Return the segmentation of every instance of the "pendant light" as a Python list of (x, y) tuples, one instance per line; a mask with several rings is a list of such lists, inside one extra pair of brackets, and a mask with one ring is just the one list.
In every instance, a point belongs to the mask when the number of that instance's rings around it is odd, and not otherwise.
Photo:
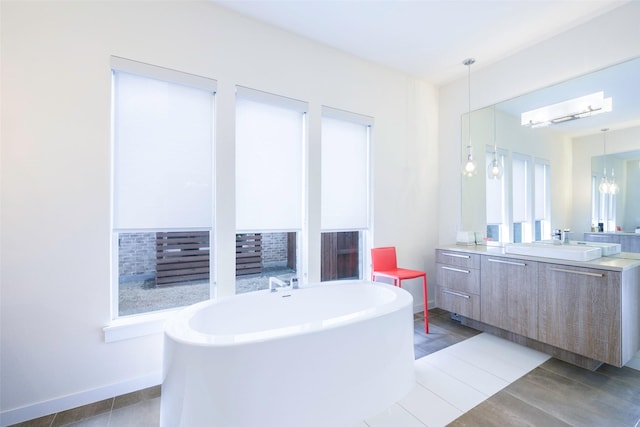
[(603, 176), (601, 180), (600, 184), (598, 188), (600, 193), (605, 194), (610, 193), (610, 184), (607, 178), (606, 165), (606, 132), (610, 129), (606, 128), (600, 129), (603, 133), (603, 165), (604, 163), (603, 172)]
[(619, 187), (615, 180), (614, 171), (613, 166), (611, 169), (611, 179), (609, 183), (609, 194), (614, 195), (615, 195), (619, 192)]
[(471, 72), (471, 65), (475, 63), (475, 58), (468, 58), (463, 61), (463, 64), (468, 67), (468, 136), (468, 140), (466, 161), (462, 164), (462, 174), (467, 177), (471, 177), (477, 174), (477, 166), (473, 158), (473, 154), (471, 140), (471, 82), (470, 78)]
[(493, 107), (493, 121), (494, 139), (494, 143), (493, 160), (488, 164), (487, 169), (487, 175), (488, 179), (495, 180), (500, 180), (503, 175), (503, 168), (498, 159), (497, 152), (497, 140), (496, 136), (497, 132), (496, 123), (496, 117), (495, 104)]

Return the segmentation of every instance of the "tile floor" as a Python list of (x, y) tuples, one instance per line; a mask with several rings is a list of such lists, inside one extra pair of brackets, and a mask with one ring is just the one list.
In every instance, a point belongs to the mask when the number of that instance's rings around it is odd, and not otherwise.
[[(417, 316), (414, 329), (414, 346), (416, 358), (416, 386), (404, 399), (354, 427), (380, 427), (443, 426), (454, 420), (545, 361), (549, 356), (496, 337), (473, 330), (450, 320), (447, 312), (437, 309), (430, 312), (430, 334), (424, 334), (424, 324), (421, 316)], [(159, 423), (160, 403), (158, 386), (143, 391), (118, 397), (84, 407), (22, 423), (21, 427), (43, 427), (64, 426), (87, 427), (157, 427)]]
[(444, 426), (451, 422), (547, 360), (550, 356), (488, 334), (483, 333), (416, 360), (415, 364), (417, 384), (407, 397), (388, 408), (380, 414), (361, 423), (357, 427)]

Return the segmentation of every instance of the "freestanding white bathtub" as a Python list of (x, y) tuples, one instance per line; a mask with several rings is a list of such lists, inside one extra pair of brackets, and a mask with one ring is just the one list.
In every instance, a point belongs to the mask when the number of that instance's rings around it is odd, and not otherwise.
[(326, 282), (293, 290), (281, 289), (276, 292), (260, 291), (196, 304), (183, 310), (165, 324), (164, 366), (161, 402), (161, 427), (230, 427), (234, 426), (261, 427), (327, 427), (350, 426), (383, 410), (406, 395), (414, 385), (414, 365), (412, 296), (403, 289), (384, 284), (356, 281)]

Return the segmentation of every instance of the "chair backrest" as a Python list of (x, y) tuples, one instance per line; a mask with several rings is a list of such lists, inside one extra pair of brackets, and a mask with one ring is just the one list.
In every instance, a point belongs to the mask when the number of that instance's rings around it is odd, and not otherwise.
[(372, 271), (385, 271), (398, 269), (397, 268), (396, 250), (395, 247), (383, 247), (379, 248), (371, 248), (372, 266)]

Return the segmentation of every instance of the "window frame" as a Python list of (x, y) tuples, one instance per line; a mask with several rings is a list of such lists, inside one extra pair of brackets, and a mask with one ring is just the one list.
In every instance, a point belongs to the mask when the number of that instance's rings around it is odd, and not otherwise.
[[(505, 149), (497, 148), (498, 159), (502, 166), (503, 174), (500, 180), (500, 212), (501, 222), (489, 222), (490, 216), (488, 211), (489, 203), (489, 185), (493, 180), (486, 175), (486, 205), (487, 209), (486, 216), (487, 220), (486, 229), (487, 238), (490, 237), (489, 229), (496, 229), (498, 234), (498, 239), (492, 241), (499, 242), (504, 242), (508, 241), (509, 231), (509, 225), (510, 211), (508, 203), (509, 199), (507, 189), (510, 175), (508, 158), (509, 156), (509, 151)], [(486, 171), (489, 165), (493, 160), (494, 150), (494, 146), (487, 145), (485, 153), (485, 166), (484, 170)]]
[[(551, 232), (551, 225), (550, 221), (551, 215), (551, 195), (550, 197), (551, 166), (550, 161), (540, 158), (534, 158), (533, 163), (533, 172), (534, 176), (532, 181), (533, 187), (532, 196), (533, 226), (532, 235), (532, 239), (536, 240), (537, 227), (538, 221), (540, 224), (540, 240), (546, 240), (545, 237), (550, 238)], [(537, 181), (536, 176), (538, 166), (542, 166), (544, 171), (544, 193), (543, 198), (544, 212), (541, 218), (536, 214), (539, 202), (537, 197), (538, 193), (536, 186)]]
[[(366, 182), (365, 195), (365, 213), (366, 217), (364, 227), (341, 227), (337, 228), (323, 227), (322, 222), (322, 212), (320, 212), (320, 228), (321, 240), (324, 233), (358, 232), (359, 243), (358, 270), (360, 280), (363, 280), (369, 272), (366, 267), (369, 265), (372, 236), (371, 224), (372, 220), (372, 144), (374, 125), (374, 119), (368, 116), (323, 105), (321, 111), (321, 128), (325, 118), (363, 126), (365, 129), (365, 163), (364, 168), (366, 176), (364, 181)], [(323, 271), (324, 257), (322, 249), (320, 255), (320, 270)], [(321, 154), (322, 152), (322, 134), (321, 136)], [(321, 164), (321, 176), (324, 171)]]
[[(110, 254), (111, 324), (104, 328), (106, 342), (148, 334), (149, 325), (155, 325), (169, 313), (181, 307), (158, 309), (134, 314), (120, 315), (119, 288), (119, 235), (123, 233), (192, 230), (192, 227), (178, 228), (167, 227), (137, 228), (127, 228), (117, 227), (115, 223), (116, 195), (117, 189), (115, 185), (116, 173), (116, 125), (115, 121), (116, 113), (116, 73), (124, 73), (175, 85), (180, 85), (210, 93), (211, 97), (211, 137), (210, 144), (211, 158), (209, 163), (212, 195), (215, 188), (215, 103), (217, 88), (217, 81), (206, 77), (131, 60), (116, 56), (112, 56), (110, 61), (111, 83), (111, 136), (110, 141), (111, 151), (110, 234)], [(215, 295), (215, 282), (212, 275), (215, 270), (214, 241), (215, 222), (214, 217), (215, 200), (212, 196), (211, 205), (211, 222), (207, 228), (209, 232), (209, 300)], [(138, 328), (129, 332), (120, 329), (132, 324), (139, 324)]]

